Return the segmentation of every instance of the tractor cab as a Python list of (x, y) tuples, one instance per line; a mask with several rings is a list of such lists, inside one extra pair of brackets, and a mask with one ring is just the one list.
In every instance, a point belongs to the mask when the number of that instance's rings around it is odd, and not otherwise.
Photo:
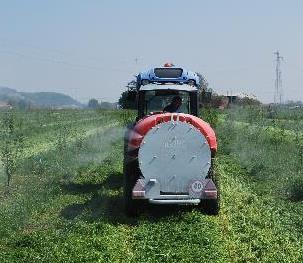
[(196, 72), (187, 70), (182, 67), (178, 67), (170, 63), (166, 63), (163, 67), (152, 68), (146, 71), (140, 72), (137, 77), (136, 83), (136, 87), (129, 91), (129, 99), (137, 102), (138, 115), (137, 119), (141, 119), (145, 116), (164, 112), (165, 107), (171, 104), (175, 97), (181, 98), (181, 103), (176, 112), (189, 114), (197, 116), (198, 112), (198, 90), (200, 87), (200, 79)]
[(138, 118), (140, 119), (147, 115), (151, 115), (164, 112), (166, 107), (171, 104), (176, 97), (181, 98), (181, 104), (178, 108), (176, 112), (189, 114), (197, 116), (198, 110), (197, 93), (198, 89), (194, 86), (185, 84), (181, 85), (175, 84), (165, 84), (167, 85), (159, 84), (148, 84), (140, 88), (138, 92), (137, 98)]

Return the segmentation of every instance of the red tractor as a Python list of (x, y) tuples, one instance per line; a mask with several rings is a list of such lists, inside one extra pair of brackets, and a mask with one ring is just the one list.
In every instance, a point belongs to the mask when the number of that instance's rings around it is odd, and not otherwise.
[(125, 135), (124, 162), (124, 196), (126, 213), (131, 216), (138, 215), (143, 203), (147, 203), (162, 205), (170, 204), (183, 205), (196, 205), (203, 211), (209, 214), (217, 214), (219, 210), (219, 196), (218, 179), (214, 172), (214, 159), (217, 149), (217, 143), (215, 133), (209, 124), (198, 118), (198, 89), (195, 85), (173, 83), (150, 83), (129, 92), (130, 96), (136, 97), (138, 112), (137, 121), (129, 127)]

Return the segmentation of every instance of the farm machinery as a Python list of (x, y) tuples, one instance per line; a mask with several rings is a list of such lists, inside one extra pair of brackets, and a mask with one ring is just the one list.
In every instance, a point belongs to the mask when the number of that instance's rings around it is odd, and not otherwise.
[(131, 216), (138, 215), (143, 205), (147, 203), (161, 205), (173, 204), (178, 205), (196, 205), (203, 211), (209, 214), (217, 214), (219, 210), (219, 196), (218, 179), (214, 171), (214, 159), (217, 149), (216, 135), (210, 125), (198, 117), (198, 102), (199, 80), (194, 73), (181, 68), (166, 64), (164, 67), (151, 69), (138, 75), (136, 88), (129, 90), (129, 99), (136, 99), (138, 112), (136, 122), (130, 125), (125, 135), (124, 158), (124, 196), (126, 213)]

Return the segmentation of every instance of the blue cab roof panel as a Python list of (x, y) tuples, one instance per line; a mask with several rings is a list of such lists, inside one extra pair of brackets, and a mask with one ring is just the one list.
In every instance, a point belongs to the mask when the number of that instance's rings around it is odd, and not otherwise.
[(146, 71), (140, 72), (138, 76), (137, 77), (137, 87), (139, 90), (142, 85), (146, 85), (150, 83), (168, 83), (185, 84), (189, 84), (194, 86), (199, 87), (200, 81), (199, 77), (198, 76), (195, 72), (184, 69), (186, 68), (180, 67), (173, 66), (169, 67), (160, 67), (152, 68)]

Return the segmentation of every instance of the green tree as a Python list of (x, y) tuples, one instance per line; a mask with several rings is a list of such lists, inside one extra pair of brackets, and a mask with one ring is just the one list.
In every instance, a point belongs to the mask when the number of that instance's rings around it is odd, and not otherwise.
[(200, 83), (198, 88), (205, 91), (209, 91), (208, 88), (208, 83), (205, 77), (200, 73), (196, 72), (196, 73), (198, 76), (200, 80)]
[(88, 103), (88, 107), (92, 109), (97, 109), (99, 106), (98, 100), (93, 98), (91, 99), (90, 99)]
[(129, 82), (128, 83), (126, 86), (127, 90), (122, 92), (118, 102), (119, 106), (123, 109), (136, 109), (137, 103), (136, 93), (137, 89), (137, 81), (135, 80), (133, 80)]
[(236, 102), (238, 104), (244, 106), (258, 105), (262, 105), (260, 104), (262, 103), (255, 98), (253, 98), (246, 96), (242, 98), (238, 98)]
[(104, 101), (105, 102), (101, 102), (100, 104), (100, 108), (103, 109), (115, 109), (116, 108), (116, 104)]
[(122, 109), (136, 109), (136, 100), (135, 96), (133, 96), (129, 95), (135, 91), (123, 91), (119, 99), (118, 103)]

